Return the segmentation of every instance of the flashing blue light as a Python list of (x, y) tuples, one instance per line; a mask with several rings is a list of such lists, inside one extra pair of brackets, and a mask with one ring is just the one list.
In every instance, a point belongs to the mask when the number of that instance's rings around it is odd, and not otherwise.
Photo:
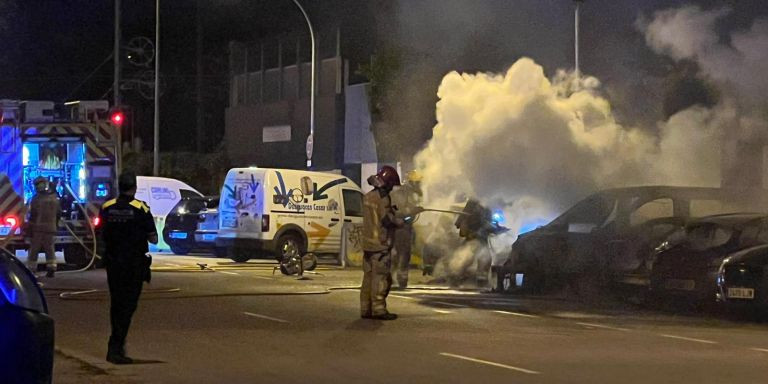
[(505, 222), (505, 218), (503, 212), (501, 211), (497, 211), (492, 214), (492, 221), (497, 224), (502, 224)]

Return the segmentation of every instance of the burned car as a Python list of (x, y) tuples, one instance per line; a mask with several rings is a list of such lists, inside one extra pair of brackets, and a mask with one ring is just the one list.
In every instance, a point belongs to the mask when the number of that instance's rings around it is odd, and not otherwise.
[(720, 266), (717, 275), (717, 299), (730, 310), (754, 310), (765, 316), (768, 306), (768, 259), (768, 245), (761, 245), (742, 250), (727, 257)]
[(599, 285), (621, 280), (626, 275), (638, 274), (647, 276), (653, 251), (671, 233), (683, 226), (690, 217), (710, 215), (730, 210), (734, 202), (729, 201), (724, 190), (716, 188), (677, 187), (663, 186), (646, 186), (608, 189), (590, 195), (549, 223), (530, 232), (519, 235), (508, 258), (492, 269), (492, 282), (496, 291), (507, 291), (519, 288), (528, 291), (539, 292), (561, 288), (576, 281)]
[(768, 243), (768, 216), (764, 214), (743, 213), (715, 215), (693, 220), (682, 229), (670, 235), (667, 241), (661, 244), (655, 254), (650, 280), (651, 297), (664, 301), (671, 299), (683, 299), (686, 305), (704, 306), (714, 304), (717, 291), (716, 277), (724, 259), (735, 252), (758, 245)]

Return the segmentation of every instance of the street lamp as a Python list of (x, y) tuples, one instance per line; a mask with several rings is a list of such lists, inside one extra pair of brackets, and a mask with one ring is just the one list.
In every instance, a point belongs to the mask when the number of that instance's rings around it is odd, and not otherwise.
[(306, 142), (307, 168), (312, 168), (312, 159), (314, 142), (315, 120), (315, 104), (316, 84), (315, 80), (316, 74), (316, 44), (315, 40), (314, 29), (307, 13), (298, 0), (293, 0), (294, 4), (300, 9), (307, 23), (309, 29), (312, 47), (311, 50), (311, 77), (310, 114), (310, 132)]
[(160, 123), (159, 116), (159, 100), (160, 96), (159, 91), (160, 55), (160, 0), (156, 0), (156, 22), (155, 26), (156, 30), (155, 39), (155, 62), (154, 95), (154, 137), (153, 160), (153, 176), (159, 176), (159, 127)]

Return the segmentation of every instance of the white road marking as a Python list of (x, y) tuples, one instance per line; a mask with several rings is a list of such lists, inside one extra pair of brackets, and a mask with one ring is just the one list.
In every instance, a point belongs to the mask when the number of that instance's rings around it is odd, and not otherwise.
[(521, 313), (516, 312), (512, 312), (500, 310), (495, 310), (492, 312), (503, 314), (516, 316), (530, 318), (539, 318), (539, 316)]
[(473, 362), (503, 368), (520, 372), (528, 374), (540, 374), (540, 372), (512, 366), (493, 362), (469, 357), (465, 356), (448, 353), (443, 352), (439, 355)]
[(273, 280), (272, 278), (263, 276), (255, 275), (251, 276), (254, 278), (266, 280)]
[(221, 271), (217, 271), (220, 273), (231, 275), (239, 275), (239, 274), (235, 272)]
[(751, 348), (752, 350), (760, 352), (768, 352), (768, 349), (760, 348)]
[(390, 293), (389, 297), (394, 297), (402, 299), (411, 300), (418, 300), (415, 298), (406, 296), (391, 294)]
[(451, 303), (447, 302), (437, 301), (433, 301), (433, 303), (442, 305), (455, 307), (462, 308), (467, 308), (470, 306), (464, 305)]
[(433, 311), (441, 314), (450, 314), (454, 312), (444, 310), (434, 309), (433, 310)]
[(276, 318), (264, 315), (248, 312), (244, 312), (245, 315), (259, 318), (278, 322), (283, 323), (288, 323), (288, 321), (286, 320)]
[(612, 330), (621, 331), (630, 331), (629, 329), (623, 328), (604, 325), (598, 324), (589, 323), (577, 322), (578, 325), (583, 325), (581, 326), (596, 328)]
[(701, 339), (692, 338), (680, 336), (665, 334), (660, 334), (660, 336), (668, 338), (676, 339), (707, 344), (719, 344), (715, 341), (713, 341)]

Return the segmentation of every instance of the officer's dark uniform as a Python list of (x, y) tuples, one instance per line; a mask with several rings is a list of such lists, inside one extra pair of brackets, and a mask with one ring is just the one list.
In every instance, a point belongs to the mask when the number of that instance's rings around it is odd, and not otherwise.
[(136, 309), (142, 287), (143, 281), (149, 281), (149, 265), (147, 256), (149, 236), (157, 233), (149, 207), (143, 202), (135, 199), (131, 196), (122, 195), (116, 199), (108, 201), (103, 205), (100, 213), (103, 225), (101, 232), (105, 247), (104, 262), (106, 267), (111, 300), (110, 312), (112, 333), (110, 337), (108, 359), (112, 356), (125, 357), (124, 346), (133, 313)]

